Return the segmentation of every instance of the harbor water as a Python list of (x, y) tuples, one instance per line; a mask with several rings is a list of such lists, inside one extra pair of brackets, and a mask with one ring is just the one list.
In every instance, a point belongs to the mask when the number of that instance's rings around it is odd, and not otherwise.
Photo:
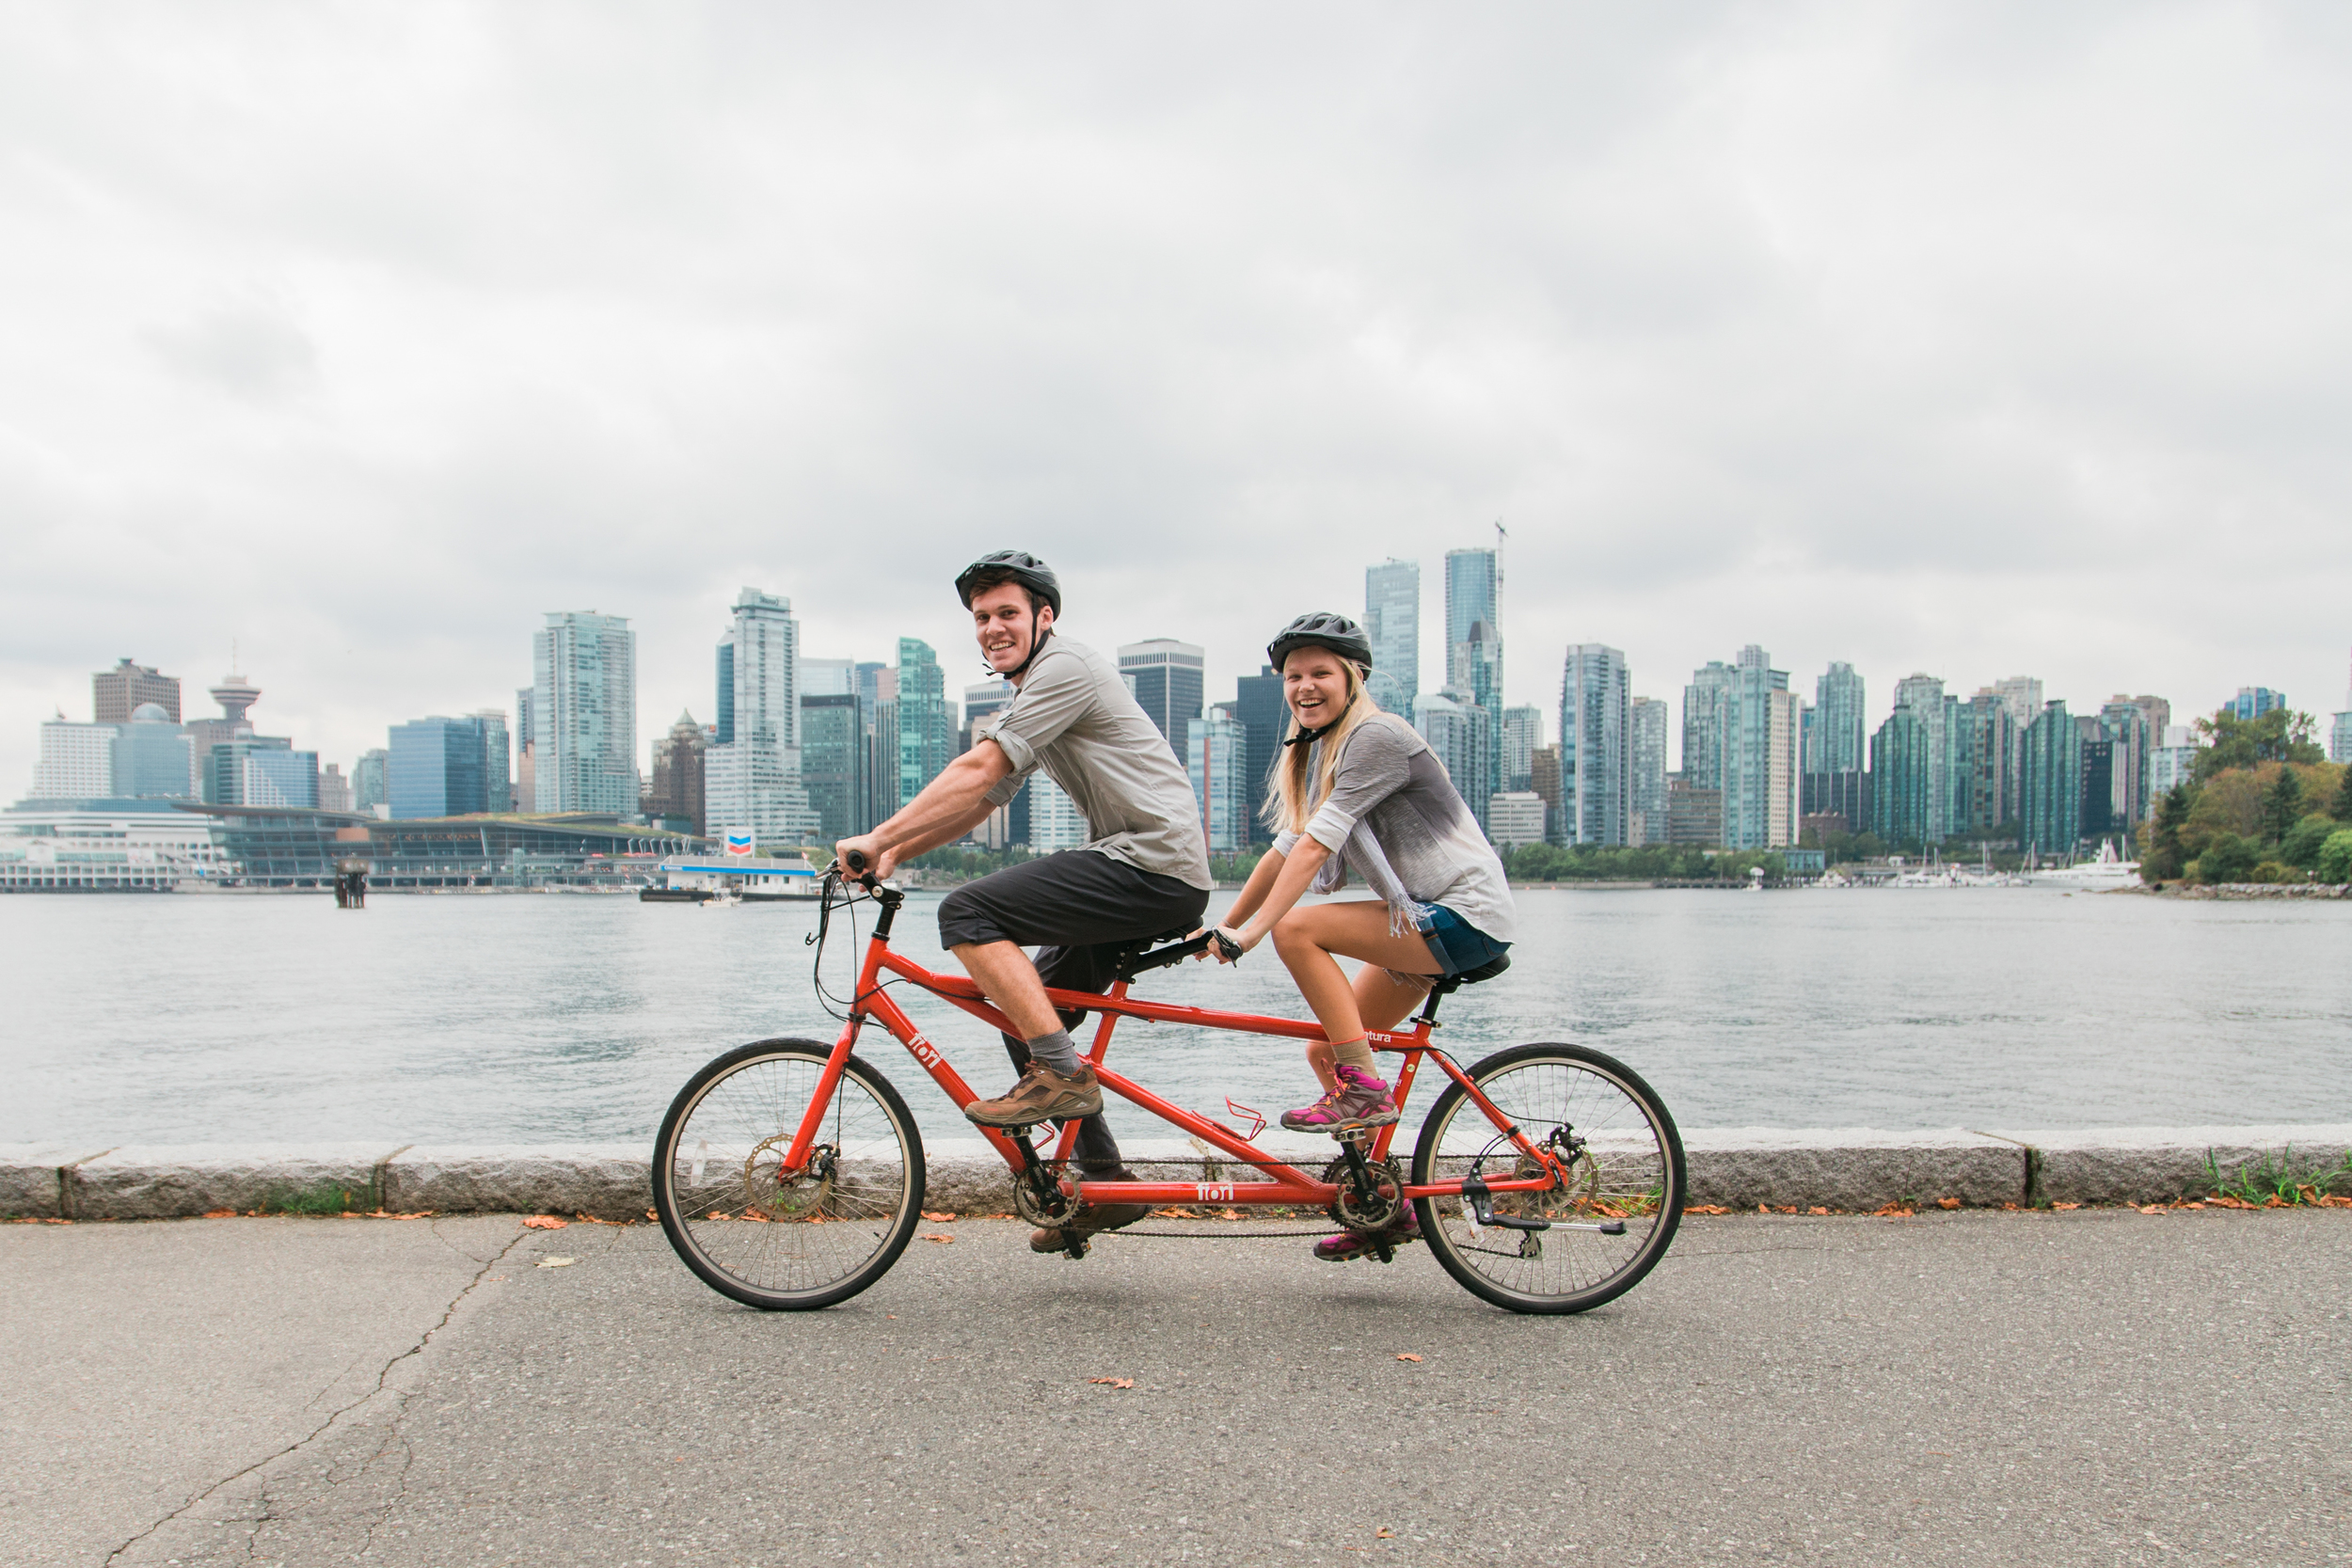
[[(2352, 1101), (2352, 903), (2187, 902), (2028, 889), (1524, 892), (1511, 972), (1446, 1004), (1442, 1042), (1465, 1061), (1520, 1040), (1580, 1040), (1612, 1052), (1651, 1079), (1685, 1126), (2038, 1128), (2343, 1121)], [(0, 1141), (81, 1144), (262, 1142), (528, 1143), (646, 1140), (683, 1078), (718, 1051), (755, 1037), (836, 1036), (811, 986), (813, 905), (656, 906), (598, 895), (375, 896), (363, 911), (339, 911), (328, 896), (121, 895), (0, 898), (0, 959), (8, 999), (0, 1059), (8, 1088)], [(1313, 1095), (1295, 1042), (1128, 1022), (1112, 1042), (1110, 1063), (1184, 1105), (1219, 1113), (1229, 1099), (1273, 1115)], [(1269, 948), (1227, 972), (1189, 964), (1145, 977), (1138, 995), (1298, 1017), (1299, 998)], [(996, 1037), (966, 1017), (904, 985), (896, 993), (981, 1093), (998, 1093), (1010, 1077)], [(875, 1030), (860, 1049), (899, 1083), (930, 1134), (968, 1131), (898, 1046)], [(898, 946), (922, 963), (953, 968), (936, 943), (935, 895), (914, 895), (900, 920)], [(853, 951), (838, 920), (828, 972), (845, 989)], [(1144, 1132), (1145, 1119), (1115, 1107), (1122, 1132)]]

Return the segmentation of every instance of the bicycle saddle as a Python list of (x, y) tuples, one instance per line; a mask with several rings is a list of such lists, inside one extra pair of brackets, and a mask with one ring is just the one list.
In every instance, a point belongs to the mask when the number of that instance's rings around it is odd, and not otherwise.
[(1465, 985), (1476, 984), (1499, 976), (1510, 967), (1511, 961), (1508, 954), (1502, 954), (1483, 964), (1462, 973), (1440, 979), (1432, 989), (1439, 994), (1449, 994)]

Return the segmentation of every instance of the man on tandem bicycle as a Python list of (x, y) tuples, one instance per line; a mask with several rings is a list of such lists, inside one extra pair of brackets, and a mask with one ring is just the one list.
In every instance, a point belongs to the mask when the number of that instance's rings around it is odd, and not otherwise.
[[(1085, 1015), (1055, 1011), (1045, 988), (1101, 993), (1115, 980), (1118, 958), (1138, 942), (1197, 927), (1213, 885), (1188, 777), (1110, 660), (1055, 633), (1062, 598), (1052, 569), (1026, 552), (999, 550), (973, 563), (955, 580), (988, 666), (1014, 685), (1017, 694), (967, 752), (885, 823), (835, 845), (840, 864), (855, 851), (885, 878), (897, 863), (971, 832), (1040, 768), (1073, 800), (1094, 836), (1082, 847), (1007, 868), (955, 890), (939, 906), (940, 939), (1022, 1037), (1003, 1037), (1021, 1077), (1009, 1095), (965, 1107), (972, 1122), (1000, 1128), (1080, 1118), (1076, 1163), (1089, 1180), (1132, 1180), (1104, 1118), (1100, 1085), (1069, 1033)], [(1144, 1205), (1082, 1206), (1070, 1227), (1081, 1237), (1142, 1219)], [(1062, 1229), (1033, 1231), (1033, 1251), (1063, 1251)], [(1022, 949), (1041, 948), (1034, 965)]]

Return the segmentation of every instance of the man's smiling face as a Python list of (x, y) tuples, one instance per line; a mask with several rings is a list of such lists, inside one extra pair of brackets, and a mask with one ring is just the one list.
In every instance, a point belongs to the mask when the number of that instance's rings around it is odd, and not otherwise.
[(1049, 607), (1033, 608), (1028, 591), (1017, 583), (1008, 582), (976, 593), (971, 603), (977, 640), (985, 661), (999, 673), (1008, 673), (1023, 665), (1039, 632), (1051, 627), (1054, 614)]

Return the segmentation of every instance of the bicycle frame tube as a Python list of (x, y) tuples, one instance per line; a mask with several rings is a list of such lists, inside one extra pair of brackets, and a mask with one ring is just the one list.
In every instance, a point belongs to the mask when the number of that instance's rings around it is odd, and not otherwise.
[[(1065, 1192), (1097, 1202), (1324, 1205), (1336, 1196), (1338, 1187), (1265, 1155), (1224, 1126), (1175, 1104), (1102, 1065), (1117, 1019), (1129, 1017), (1218, 1030), (1319, 1041), (1325, 1037), (1319, 1023), (1134, 999), (1122, 979), (1104, 994), (1047, 988), (1046, 996), (1057, 1008), (1097, 1012), (1101, 1020), (1087, 1055), (1104, 1087), (1245, 1164), (1268, 1172), (1264, 1180), (1224, 1183), (1063, 1180)], [(878, 928), (868, 942), (850, 1011), (783, 1164), (791, 1170), (806, 1164), (846, 1062), (865, 1020), (872, 1017), (903, 1045), (960, 1110), (978, 1098), (898, 1004), (880, 988), (884, 970), (911, 982), (1003, 1033), (1018, 1034), (1009, 1019), (988, 1002), (971, 978), (930, 972), (889, 948), (887, 929)], [(1548, 1171), (1557, 1164), (1549, 1150), (1533, 1144), (1451, 1059), (1438, 1052), (1438, 1065), (1474, 1101), (1501, 1135)], [(1401, 1107), (1422, 1059), (1432, 1052), (1426, 1024), (1404, 1033), (1369, 1031), (1373, 1047), (1405, 1053), (1393, 1090)], [(977, 1127), (1015, 1172), (1024, 1167), (1018, 1145), (996, 1128)], [(1488, 1179), (1489, 1192), (1547, 1191), (1555, 1177)], [(1406, 1187), (1406, 1198), (1459, 1195), (1459, 1180)], [(1379, 1129), (1368, 1151), (1370, 1158), (1386, 1159), (1397, 1128)], [(1054, 1158), (1067, 1161), (1074, 1145), (1077, 1123), (1062, 1128)]]

